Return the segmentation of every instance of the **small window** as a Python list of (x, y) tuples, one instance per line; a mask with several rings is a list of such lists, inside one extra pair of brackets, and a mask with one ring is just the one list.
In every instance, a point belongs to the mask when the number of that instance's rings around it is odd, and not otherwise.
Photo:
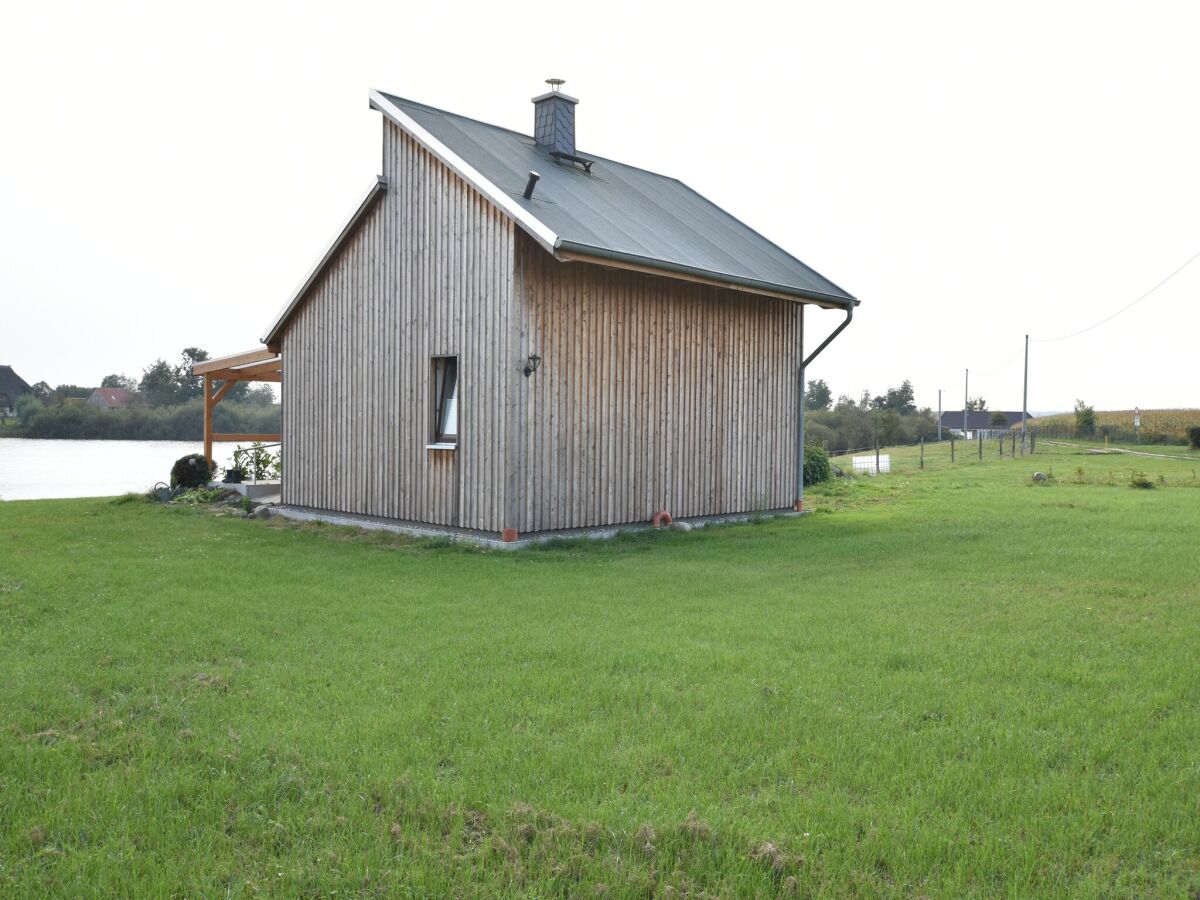
[(453, 444), (457, 442), (458, 432), (458, 384), (457, 357), (433, 357), (433, 377), (432, 381), (434, 418), (433, 441), (440, 444)]

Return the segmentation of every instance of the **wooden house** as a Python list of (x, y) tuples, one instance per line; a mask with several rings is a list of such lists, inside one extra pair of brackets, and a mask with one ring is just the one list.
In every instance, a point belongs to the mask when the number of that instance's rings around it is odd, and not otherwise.
[(845, 313), (813, 357), (849, 322), (857, 301), (851, 295), (679, 181), (576, 149), (576, 100), (555, 89), (534, 99), (534, 134), (530, 136), (372, 90), (369, 102), (383, 119), (382, 171), (326, 252), (269, 328), (264, 351), (213, 361), (194, 371), (216, 378), (234, 362), (282, 369), (282, 504), (301, 510), (342, 513), (511, 541), (531, 535), (645, 522), (664, 512), (677, 519), (802, 509), (804, 312), (810, 305)]

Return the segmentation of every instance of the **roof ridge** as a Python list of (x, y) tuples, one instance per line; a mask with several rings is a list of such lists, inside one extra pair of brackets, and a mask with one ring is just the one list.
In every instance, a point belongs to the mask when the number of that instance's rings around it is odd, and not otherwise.
[[(384, 91), (379, 92), (393, 100), (429, 111), (474, 123), (536, 142), (534, 136), (511, 128), (406, 98)], [(686, 183), (677, 177), (644, 167), (578, 149), (577, 154), (593, 161), (599, 161), (646, 173), (655, 177), (677, 182), (687, 187)], [(698, 196), (703, 196), (689, 187)]]

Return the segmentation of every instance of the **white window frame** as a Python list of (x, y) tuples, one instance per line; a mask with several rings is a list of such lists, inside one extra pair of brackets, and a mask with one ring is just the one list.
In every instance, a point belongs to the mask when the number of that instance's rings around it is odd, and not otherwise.
[[(435, 449), (456, 448), (461, 428), (460, 403), (460, 391), (461, 375), (458, 355), (444, 355), (431, 358), (431, 382), (432, 442), (426, 446)], [(447, 372), (454, 379), (447, 385)]]

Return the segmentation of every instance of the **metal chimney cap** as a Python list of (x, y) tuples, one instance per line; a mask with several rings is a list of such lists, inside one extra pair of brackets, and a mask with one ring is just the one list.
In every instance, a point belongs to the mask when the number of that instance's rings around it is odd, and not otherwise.
[(535, 104), (549, 99), (555, 99), (567, 101), (573, 104), (578, 104), (579, 99), (558, 91), (550, 91), (531, 98)]
[(557, 92), (562, 85), (565, 84), (565, 80), (560, 78), (549, 78), (544, 81), (545, 83), (551, 86), (552, 91)]

